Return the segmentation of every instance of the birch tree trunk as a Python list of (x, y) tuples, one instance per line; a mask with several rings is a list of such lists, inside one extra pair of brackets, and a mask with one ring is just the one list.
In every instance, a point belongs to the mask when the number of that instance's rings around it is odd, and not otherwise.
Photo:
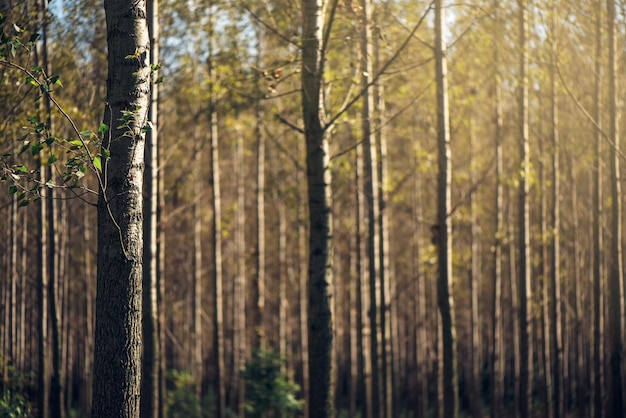
[(146, 124), (149, 105), (150, 66), (149, 53), (150, 44), (146, 16), (146, 4), (144, 0), (106, 0), (105, 5), (108, 40), (108, 65), (107, 98), (103, 121), (110, 129), (104, 136), (103, 148), (110, 150), (110, 159), (102, 161), (102, 172), (106, 174), (106, 183), (102, 182), (98, 203), (98, 259), (93, 402), (92, 417), (138, 417), (140, 410), (142, 289), (142, 249), (144, 137), (142, 129)]

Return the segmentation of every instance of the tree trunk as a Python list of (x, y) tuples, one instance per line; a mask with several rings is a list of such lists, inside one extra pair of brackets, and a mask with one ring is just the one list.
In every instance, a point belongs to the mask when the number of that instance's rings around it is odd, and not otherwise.
[[(593, 417), (602, 418), (603, 414), (604, 388), (604, 336), (603, 291), (604, 261), (602, 256), (604, 244), (604, 239), (602, 231), (603, 222), (602, 159), (603, 150), (602, 143), (603, 139), (601, 130), (596, 128), (595, 135), (596, 145), (594, 149), (593, 194), (593, 284), (593, 370), (591, 382), (593, 382)], [(602, 127), (602, 70), (603, 66), (602, 57), (603, 53), (602, 44), (602, 1), (598, 0), (596, 7), (595, 24), (596, 32), (594, 86), (595, 93), (594, 108), (594, 115), (597, 125)]]
[[(265, 161), (266, 157), (265, 140), (263, 133), (263, 112), (260, 98), (258, 98), (255, 108), (255, 131), (257, 139), (257, 171), (256, 175), (257, 185), (256, 195), (257, 211), (257, 237), (256, 260), (256, 293), (257, 299), (256, 301), (257, 315), (255, 327), (255, 348), (265, 347), (265, 328), (264, 317), (266, 292), (265, 287), (266, 277), (265, 256), (266, 258), (265, 235), (265, 190), (266, 186), (265, 181)], [(256, 65), (258, 69), (261, 65), (260, 58), (262, 45), (260, 31), (257, 30), (258, 41), (257, 46), (258, 52)], [(261, 75), (257, 75), (257, 82), (260, 84)], [(260, 85), (257, 84), (257, 89), (260, 95)]]
[(108, 40), (108, 73), (106, 107), (103, 121), (110, 129), (104, 137), (103, 148), (110, 151), (110, 159), (103, 158), (102, 166), (107, 181), (101, 183), (98, 205), (98, 265), (93, 396), (92, 417), (138, 417), (140, 408), (142, 288), (142, 246), (143, 198), (142, 193), (144, 153), (144, 127), (149, 106), (149, 37), (147, 25), (145, 1), (110, 0), (105, 3)]
[(562, 418), (564, 411), (564, 398), (563, 394), (564, 384), (562, 319), (561, 315), (560, 244), (560, 188), (559, 155), (558, 105), (556, 71), (557, 60), (556, 25), (556, 16), (557, 8), (556, 1), (553, 0), (551, 6), (551, 17), (550, 28), (552, 35), (550, 40), (551, 54), (550, 79), (551, 127), (552, 157), (552, 225), (551, 242), (552, 246), (551, 273), (548, 285), (549, 292), (550, 328), (550, 349), (552, 364), (552, 377), (554, 418)]
[(193, 251), (194, 255), (193, 262), (193, 291), (192, 295), (193, 317), (193, 328), (191, 334), (191, 363), (193, 368), (194, 392), (197, 398), (200, 399), (202, 395), (202, 384), (204, 376), (203, 351), (202, 301), (203, 289), (202, 276), (203, 265), (202, 232), (202, 211), (203, 203), (201, 198), (204, 194), (202, 167), (203, 166), (202, 147), (200, 140), (196, 137), (194, 141), (196, 152), (194, 164), (194, 193), (196, 197), (193, 207)]
[(310, 392), (309, 407), (309, 416), (317, 418), (324, 418), (332, 416), (332, 385), (331, 378), (332, 334), (331, 295), (332, 277), (331, 216), (330, 209), (331, 205), (329, 157), (328, 142), (322, 122), (323, 115), (322, 86), (324, 71), (322, 36), (324, 25), (324, 9), (322, 0), (302, 0), (302, 17), (303, 21), (302, 34), (302, 106), (306, 144), (306, 158), (309, 214), (309, 256), (308, 309)]
[(143, 317), (142, 321), (143, 343), (141, 402), (141, 418), (158, 418), (160, 398), (159, 393), (159, 366), (161, 351), (159, 336), (159, 330), (158, 279), (157, 229), (158, 219), (158, 182), (157, 173), (159, 169), (157, 156), (159, 147), (158, 136), (158, 86), (156, 82), (158, 75), (157, 69), (159, 61), (158, 50), (159, 28), (158, 16), (159, 10), (159, 0), (147, 0), (148, 23), (150, 34), (150, 64), (153, 70), (150, 79), (151, 95), (148, 115), (150, 126), (146, 134), (144, 188), (144, 216), (143, 235), (144, 239), (143, 258)]
[(611, 151), (610, 163), (611, 175), (612, 228), (611, 241), (611, 254), (609, 266), (608, 284), (609, 340), (610, 373), (608, 377), (608, 418), (624, 417), (623, 397), (622, 368), (623, 345), (622, 340), (622, 259), (622, 240), (621, 183), (619, 158), (618, 109), (617, 71), (615, 20), (616, 21), (615, 0), (607, 0), (607, 10), (609, 61), (609, 96), (610, 138), (613, 145)]
[(247, 349), (246, 324), (246, 252), (245, 247), (246, 243), (245, 234), (245, 169), (243, 136), (238, 127), (236, 148), (237, 186), (236, 244), (237, 248), (237, 269), (234, 286), (234, 303), (233, 307), (235, 324), (233, 349), (234, 353), (234, 367), (236, 398), (237, 403), (234, 409), (240, 418), (244, 418), (245, 414), (244, 404), (245, 398), (245, 381), (238, 376), (245, 366)]
[(438, 274), (438, 303), (441, 319), (443, 354), (443, 418), (454, 418), (458, 416), (458, 394), (456, 352), (456, 341), (455, 318), (453, 296), (452, 249), (451, 196), (451, 154), (449, 121), (446, 46), (443, 34), (445, 18), (445, 10), (442, 4), (444, 0), (435, 0), (435, 55), (437, 94), (438, 176), (437, 220)]
[(526, 0), (518, 0), (519, 12), (519, 25), (520, 47), (519, 94), (520, 152), (521, 160), (519, 186), (519, 259), (519, 312), (520, 376), (520, 410), (521, 418), (530, 418), (532, 405), (532, 351), (530, 347), (531, 306), (532, 296), (530, 282), (531, 267), (530, 250), (530, 220), (529, 215), (530, 165), (528, 107), (528, 13)]
[(502, 312), (502, 244), (505, 233), (503, 218), (503, 190), (502, 179), (503, 173), (502, 140), (503, 121), (501, 103), (502, 95), (501, 88), (500, 57), (499, 50), (500, 46), (499, 17), (499, 0), (493, 0), (494, 12), (493, 48), (495, 72), (494, 79), (494, 120), (495, 124), (494, 137), (495, 143), (496, 185), (494, 206), (495, 212), (495, 229), (493, 251), (494, 264), (493, 269), (492, 294), (493, 299), (492, 312), (492, 333), (491, 378), (492, 382), (491, 401), (492, 405), (491, 412), (491, 418), (498, 418), (503, 416), (504, 374), (504, 366)]
[(222, 236), (221, 195), (219, 145), (215, 85), (217, 80), (215, 64), (214, 35), (216, 22), (214, 13), (211, 11), (209, 41), (209, 78), (211, 82), (211, 87), (209, 108), (211, 159), (211, 188), (213, 208), (213, 214), (211, 219), (212, 243), (212, 277), (213, 287), (215, 291), (213, 311), (213, 316), (215, 356), (214, 362), (216, 375), (214, 380), (216, 400), (216, 417), (221, 418), (225, 417), (225, 368), (223, 308), (222, 246)]

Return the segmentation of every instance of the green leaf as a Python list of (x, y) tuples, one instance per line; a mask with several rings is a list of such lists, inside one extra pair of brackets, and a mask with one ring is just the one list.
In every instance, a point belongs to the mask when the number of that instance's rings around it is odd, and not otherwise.
[(49, 156), (48, 161), (48, 165), (50, 165), (56, 162), (58, 159), (56, 155), (53, 154)]
[(79, 140), (73, 140), (69, 142), (69, 145), (77, 147), (81, 147), (83, 145), (83, 141)]
[(100, 123), (100, 125), (98, 129), (98, 134), (101, 135), (102, 135), (108, 131), (109, 129), (108, 125), (103, 123)]
[(27, 206), (30, 202), (29, 199), (25, 199), (21, 201), (19, 205), (21, 207)]
[(103, 158), (106, 160), (108, 160), (110, 157), (110, 151), (107, 149), (103, 148), (101, 153)]
[(43, 67), (39, 65), (37, 66), (35, 66), (32, 70), (32, 72), (41, 72), (43, 69)]
[(54, 76), (50, 77), (50, 82), (51, 84), (55, 84), (61, 87), (63, 87), (63, 85), (59, 77), (60, 76)]
[(93, 163), (95, 167), (98, 171), (102, 172), (101, 158), (97, 156), (93, 158)]
[[(26, 78), (26, 82), (31, 84), (35, 86), (37, 86), (39, 85), (37, 81), (36, 81), (34, 77), (30, 76), (29, 76), (27, 77)], [(31, 121), (32, 123), (32, 120)]]
[(16, 171), (22, 172), (25, 173), (29, 173), (28, 169), (25, 166), (21, 165), (16, 167)]
[(88, 137), (87, 138), (91, 136), (92, 134), (93, 136), (93, 132), (89, 130), (85, 130), (81, 132), (80, 131), (80, 136), (84, 137)]
[(16, 185), (11, 185), (8, 190), (9, 194), (10, 195), (14, 195), (17, 191), (18, 189)]
[(37, 155), (44, 147), (44, 145), (40, 143), (37, 143), (31, 146), (31, 152), (33, 156)]

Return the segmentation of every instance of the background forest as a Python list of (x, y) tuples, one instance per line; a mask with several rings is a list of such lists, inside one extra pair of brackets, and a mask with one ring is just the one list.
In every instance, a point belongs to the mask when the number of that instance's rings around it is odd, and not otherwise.
[[(622, 151), (626, 6), (621, 0), (469, 0), (464, 2), (407, 0), (156, 0), (114, 3), (148, 4), (147, 14), (138, 14), (150, 28), (149, 105), (147, 121), (136, 133), (132, 113), (124, 114), (117, 129), (146, 140), (142, 215), (143, 276), (127, 294), (142, 295), (142, 374), (140, 399), (142, 417), (244, 416), (369, 417), (624, 417), (624, 305)], [(106, 371), (105, 340), (96, 345), (96, 290), (116, 288), (125, 279), (100, 277), (95, 262), (116, 239), (98, 232), (98, 195), (115, 160), (106, 145), (107, 123), (107, 43), (116, 33), (108, 27), (102, 2), (93, 0), (0, 0), (0, 178), (5, 186), (0, 196), (0, 416), (105, 416), (91, 402), (108, 381), (94, 382), (94, 366)], [(125, 58), (138, 63), (144, 54), (139, 48)]]

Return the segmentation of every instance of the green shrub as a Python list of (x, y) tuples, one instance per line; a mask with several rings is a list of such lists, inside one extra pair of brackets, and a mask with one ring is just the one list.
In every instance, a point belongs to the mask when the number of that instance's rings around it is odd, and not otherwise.
[(250, 361), (246, 362), (246, 367), (242, 374), (246, 384), (246, 397), (244, 406), (246, 411), (246, 416), (252, 418), (289, 418), (299, 416), (304, 406), (304, 402), (296, 398), (300, 388), (282, 369), (284, 362), (279, 355), (271, 351), (261, 350), (255, 350)]
[(7, 390), (2, 395), (0, 399), (0, 418), (29, 418), (33, 416), (29, 402), (20, 394)]

